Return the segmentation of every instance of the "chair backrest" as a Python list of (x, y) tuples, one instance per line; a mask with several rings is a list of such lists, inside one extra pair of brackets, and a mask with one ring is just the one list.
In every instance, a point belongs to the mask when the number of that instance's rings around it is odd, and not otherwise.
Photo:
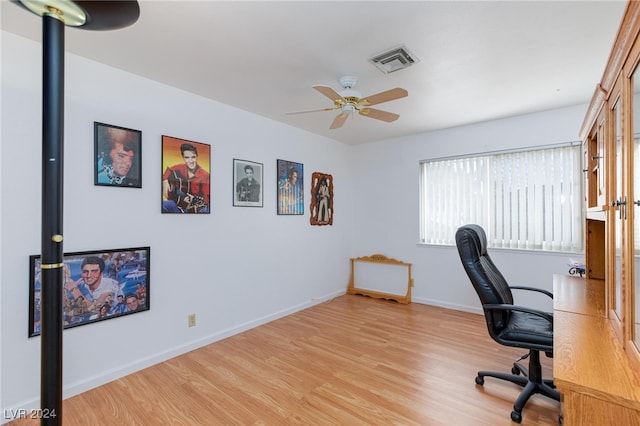
[[(456, 245), (464, 268), (483, 305), (488, 304), (513, 304), (513, 296), (508, 284), (504, 277), (495, 265), (487, 252), (487, 242), (486, 235), (482, 227), (478, 225), (471, 224), (460, 227), (456, 233)], [(508, 322), (510, 315), (509, 311), (495, 311), (491, 312), (484, 310), (489, 331), (492, 336), (496, 336), (505, 326)]]

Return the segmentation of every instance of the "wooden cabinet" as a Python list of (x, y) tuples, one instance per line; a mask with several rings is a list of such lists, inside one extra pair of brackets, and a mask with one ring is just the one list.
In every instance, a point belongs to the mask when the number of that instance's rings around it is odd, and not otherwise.
[(605, 166), (606, 152), (605, 145), (607, 140), (605, 114), (607, 110), (602, 110), (598, 117), (597, 121), (586, 138), (583, 142), (585, 182), (585, 204), (588, 211), (593, 212), (602, 211), (606, 201), (606, 187)]
[(640, 337), (636, 331), (636, 317), (640, 318), (640, 312), (636, 312), (636, 299), (640, 300), (640, 294), (636, 295), (635, 277), (640, 275), (636, 269), (636, 255), (640, 253), (640, 221), (637, 225), (635, 218), (640, 208), (640, 203), (635, 203), (634, 191), (639, 194), (640, 184), (633, 185), (640, 173), (640, 159), (634, 134), (640, 133), (640, 113), (633, 113), (640, 110), (636, 93), (640, 93), (640, 73), (638, 65), (640, 61), (640, 2), (630, 1), (627, 6), (603, 76), (597, 87), (586, 114), (580, 133), (583, 144), (585, 163), (586, 255), (587, 279), (603, 279), (607, 313), (626, 353), (633, 362), (640, 366)]
[[(594, 424), (595, 419), (604, 424), (640, 424), (640, 272), (636, 258), (640, 256), (640, 148), (640, 84), (640, 1), (629, 1), (601, 81), (597, 85), (580, 131), (584, 154), (586, 230), (586, 282), (581, 286), (588, 289), (589, 295), (574, 291), (582, 284), (573, 283), (573, 292), (564, 287), (556, 289), (568, 297), (578, 298), (572, 302), (556, 301), (554, 378), (564, 397), (563, 407), (565, 424)], [(582, 302), (581, 309), (564, 309), (578, 301)]]

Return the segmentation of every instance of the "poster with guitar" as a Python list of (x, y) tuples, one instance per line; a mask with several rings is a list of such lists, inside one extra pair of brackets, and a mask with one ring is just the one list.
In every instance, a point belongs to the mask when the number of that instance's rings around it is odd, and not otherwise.
[(162, 213), (205, 214), (210, 213), (210, 178), (211, 150), (210, 145), (178, 138), (162, 135)]

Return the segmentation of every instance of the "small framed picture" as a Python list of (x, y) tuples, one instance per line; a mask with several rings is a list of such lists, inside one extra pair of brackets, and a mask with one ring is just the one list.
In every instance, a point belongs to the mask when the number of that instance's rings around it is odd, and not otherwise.
[[(63, 287), (62, 291), (63, 327), (65, 329), (145, 311), (150, 310), (150, 247), (116, 249), (68, 253), (63, 254)], [(41, 307), (41, 294), (43, 283), (47, 269), (42, 268), (40, 255), (31, 255), (30, 259), (29, 308), (29, 337), (40, 335)]]
[(233, 159), (233, 179), (234, 187), (233, 206), (254, 207), (263, 207), (263, 164), (245, 160)]
[(333, 196), (334, 192), (332, 175), (318, 172), (312, 172), (311, 185), (310, 220), (310, 225), (316, 225), (320, 226), (333, 224), (334, 209), (333, 204)]
[(304, 205), (303, 164), (284, 160), (277, 159), (277, 215), (304, 215)]
[(161, 209), (162, 213), (210, 214), (210, 192), (211, 150), (210, 145), (162, 135), (162, 200)]
[(142, 188), (141, 160), (141, 131), (102, 123), (94, 122), (94, 185)]

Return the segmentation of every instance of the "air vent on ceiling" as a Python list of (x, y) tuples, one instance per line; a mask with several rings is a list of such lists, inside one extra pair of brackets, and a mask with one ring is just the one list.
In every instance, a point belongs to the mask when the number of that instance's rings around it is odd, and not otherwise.
[(409, 51), (404, 45), (400, 45), (389, 50), (373, 56), (368, 60), (372, 63), (379, 69), (386, 74), (400, 70), (408, 67), (419, 61), (417, 57), (411, 53)]

